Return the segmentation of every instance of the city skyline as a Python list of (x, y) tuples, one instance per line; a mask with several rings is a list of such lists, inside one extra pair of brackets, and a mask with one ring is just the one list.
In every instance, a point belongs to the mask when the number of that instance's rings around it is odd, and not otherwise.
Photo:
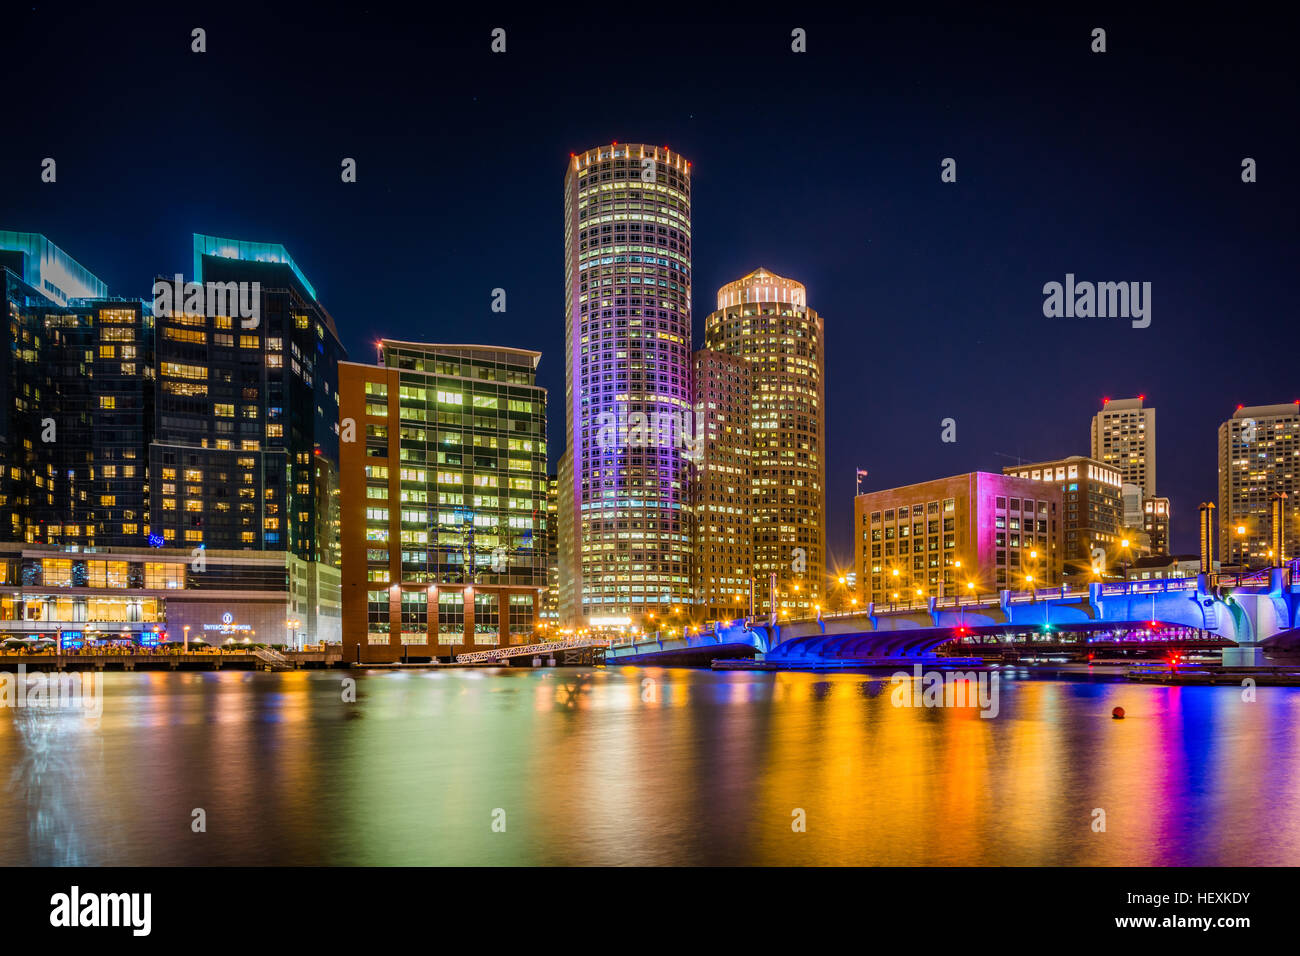
[[(0, 168), (0, 761), (8, 770), (0, 864), (14, 869), (19, 929), (180, 940), (236, 868), (252, 882), (247, 925), (304, 939), (376, 935), (366, 901), (394, 867), (845, 868), (883, 889), (895, 922), (924, 925), (947, 881), (1028, 876), (1051, 898), (1014, 913), (1036, 939), (1158, 928), (1237, 932), (1274, 924), (1278, 900), (1250, 874), (1300, 861), (1294, 780), (1300, 770), (1300, 390), (1293, 277), (1300, 254), (1296, 57), (1290, 11), (1207, 16), (1185, 11), (783, 8), (481, 7), (226, 3), (199, 8), (28, 4), (4, 14), (12, 132)], [(1212, 886), (1187, 885), (1185, 866), (1215, 876)]]
[[(1236, 328), (1250, 328), (1250, 343), (1285, 334), (1296, 191), (1280, 171), (1296, 140), (1288, 124), (1260, 123), (1285, 101), (1265, 55), (1235, 73), (1211, 65), (1174, 92), (1159, 83), (1162, 67), (1205, 41), (1198, 26), (1116, 17), (1106, 59), (1093, 55), (1065, 21), (996, 20), (999, 29), (972, 45), (967, 28), (864, 18), (808, 22), (809, 54), (785, 58), (784, 22), (699, 23), (655, 57), (667, 95), (645, 104), (634, 120), (593, 116), (551, 67), (598, 28), (518, 25), (499, 59), (468, 30), (394, 39), (382, 14), (348, 31), (283, 19), (322, 55), (296, 72), (269, 52), (257, 79), (223, 72), (238, 18), (214, 13), (203, 58), (170, 41), (173, 21), (125, 26), (97, 13), (74, 18), (44, 11), (19, 17), (14, 36), (38, 56), (55, 34), (68, 49), (102, 42), (154, 56), (178, 78), (162, 90), (115, 58), (103, 81), (146, 109), (93, 116), (78, 134), (50, 128), (0, 159), (9, 228), (43, 232), (120, 294), (146, 294), (153, 275), (190, 271), (190, 231), (283, 243), (310, 274), (354, 361), (370, 358), (375, 333), (407, 341), (463, 341), (450, 331), (473, 321), (482, 343), (541, 350), (539, 381), (553, 397), (563, 393), (562, 329), (557, 299), (563, 261), (555, 230), (557, 182), (575, 148), (641, 136), (691, 156), (695, 196), (692, 312), (707, 315), (716, 289), (758, 265), (798, 278), (826, 316), (828, 564), (849, 567), (853, 471), (866, 468), (865, 490), (1088, 452), (1087, 424), (1106, 396), (1145, 395), (1160, 411), (1161, 489), (1174, 506), (1172, 551), (1195, 551), (1195, 508), (1215, 491), (1214, 430), (1237, 407), (1293, 401), (1296, 386), (1283, 349), (1254, 349), (1246, 361), (1224, 360), (1208, 381), (1192, 369)], [(1047, 319), (1042, 313), (1042, 286), (1065, 276), (1153, 282), (1152, 324), (1142, 329), (1111, 319)], [(222, 156), (127, 149), (158, 115), (212, 115), (227, 110), (260, 145), (256, 167)], [(437, 135), (391, 120), (416, 113), (416, 89), (442, 82), (446, 95)], [(336, 103), (306, 95), (330, 76), (324, 64), (346, 60), (358, 66)], [(1106, 117), (1094, 136), (1079, 138), (1058, 120), (1057, 100)], [(289, 122), (322, 131), (307, 152), (260, 135)], [(736, 104), (759, 101), (787, 137), (768, 147), (770, 122), (730, 122)], [(727, 78), (748, 49), (771, 49), (772, 67), (764, 77)], [(556, 471), (564, 425), (557, 400), (551, 410), (549, 468)], [(1015, 92), (1026, 71), (1048, 84), (1044, 95), (1027, 103)], [(638, 97), (638, 77), (609, 79), (609, 97)], [(431, 58), (394, 55), (417, 43), (437, 50), (432, 75), (416, 74)], [(1247, 38), (1230, 25), (1214, 32), (1214, 43), (1236, 50)], [(1171, 152), (1166, 145), (1209, 123), (1217, 132)], [(1259, 182), (1241, 182), (1241, 157), (1259, 159)], [(40, 182), (41, 157), (59, 159), (57, 183)], [(240, 37), (240, 54), (262, 51), (268, 34)], [(437, 312), (389, 308), (387, 302), (437, 301)], [(339, 162), (357, 159), (357, 182), (340, 183)], [(72, 79), (53, 74), (50, 96), (71, 95)], [(940, 181), (943, 158), (956, 158), (957, 182)], [(384, 32), (384, 54), (362, 42), (370, 29)], [(506, 313), (489, 311), (495, 288), (510, 296)], [(943, 419), (956, 419), (956, 444), (940, 441)], [(924, 385), (920, 369), (938, 370), (944, 386)], [(850, 55), (857, 42), (870, 42), (869, 60)], [(703, 345), (702, 322), (695, 322), (691, 350)], [(1020, 109), (994, 109), (1006, 97)]]

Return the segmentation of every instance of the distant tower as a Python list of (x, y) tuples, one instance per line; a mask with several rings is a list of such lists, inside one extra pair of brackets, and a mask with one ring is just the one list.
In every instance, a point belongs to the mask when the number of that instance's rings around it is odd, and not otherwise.
[(760, 268), (718, 290), (716, 310), (705, 319), (705, 346), (710, 350), (740, 356), (749, 362), (752, 448), (750, 494), (753, 517), (754, 577), (759, 581), (757, 614), (771, 612), (769, 590), (760, 585), (773, 572), (777, 577), (778, 602), (793, 617), (811, 615), (815, 604), (823, 604), (826, 567), (823, 318), (808, 306), (805, 286)]
[[(1297, 468), (1297, 458), (1300, 454), (1300, 403), (1250, 407), (1239, 407), (1230, 420), (1223, 422), (1218, 428), (1219, 530), (1221, 560), (1224, 564), (1261, 567), (1271, 564), (1267, 551), (1274, 550), (1273, 563), (1280, 563), (1281, 558), (1273, 542), (1272, 518), (1275, 494), (1286, 493), (1290, 504), (1300, 492), (1300, 472)], [(1280, 509), (1279, 533), (1284, 547), (1290, 547), (1300, 529), (1298, 509), (1283, 505)]]
[(1132, 399), (1114, 400), (1106, 399), (1102, 410), (1092, 417), (1090, 458), (1116, 468), (1121, 472), (1122, 482), (1138, 485), (1142, 490), (1140, 498), (1156, 496), (1156, 423), (1155, 408), (1144, 408), (1144, 395)]
[(690, 604), (689, 462), (680, 427), (665, 437), (659, 429), (635, 429), (634, 415), (658, 422), (691, 423), (691, 165), (666, 147), (613, 143), (572, 155), (566, 174), (564, 192), (566, 450), (560, 466), (559, 502), (561, 623), (579, 626), (622, 617), (640, 625), (648, 614), (666, 606)]

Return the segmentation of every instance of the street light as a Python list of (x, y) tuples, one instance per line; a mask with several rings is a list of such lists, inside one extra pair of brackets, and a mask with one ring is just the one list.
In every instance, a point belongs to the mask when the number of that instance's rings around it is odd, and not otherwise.
[(298, 649), (296, 641), (296, 631), (301, 625), (301, 621), (295, 618), (289, 618), (286, 622), (287, 627), (291, 630), (291, 649), (296, 650)]
[(191, 629), (189, 624), (183, 626), (184, 649), (184, 653), (188, 654), (188, 631)]

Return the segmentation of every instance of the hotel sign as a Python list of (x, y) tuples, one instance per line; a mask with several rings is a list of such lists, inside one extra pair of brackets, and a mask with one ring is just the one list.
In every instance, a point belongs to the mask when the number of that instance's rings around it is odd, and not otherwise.
[(229, 612), (224, 613), (220, 624), (215, 624), (207, 623), (203, 624), (203, 630), (208, 631), (215, 631), (225, 634), (231, 634), (239, 632), (248, 632), (252, 630), (251, 625), (233, 623), (233, 615)]

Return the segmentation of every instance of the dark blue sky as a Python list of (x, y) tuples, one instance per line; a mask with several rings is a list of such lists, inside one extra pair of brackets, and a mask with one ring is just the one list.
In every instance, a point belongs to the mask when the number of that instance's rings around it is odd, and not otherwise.
[[(88, 14), (39, 4), (13, 14), (4, 60), (10, 134), (0, 155), (0, 227), (45, 233), (121, 294), (146, 296), (154, 273), (190, 272), (190, 232), (283, 242), (316, 287), (354, 359), (370, 360), (376, 335), (435, 341), (471, 341), (541, 349), (541, 382), (551, 389), (551, 462), (563, 451), (562, 179), (570, 152), (616, 140), (667, 144), (693, 161), (695, 343), (718, 286), (760, 265), (803, 281), (826, 321), (828, 497), (831, 556), (848, 562), (854, 467), (869, 468), (869, 489), (1001, 466), (1010, 460), (1088, 453), (1088, 421), (1103, 399), (1145, 393), (1158, 411), (1159, 491), (1173, 497), (1175, 550), (1195, 550), (1195, 505), (1216, 495), (1215, 427), (1237, 406), (1300, 399), (1296, 328), (1297, 176), (1295, 23), (1254, 14), (1247, 25), (1183, 13), (1147, 21), (1122, 15), (876, 18), (818, 14), (806, 4), (771, 15), (670, 21), (664, 5), (647, 5), (642, 19), (613, 23), (579, 5), (547, 19), (501, 13), (466, 22), (411, 10), (210, 8), (196, 13), (116, 7)], [(1152, 282), (1152, 325), (1137, 330), (1121, 319), (1045, 319), (1041, 287), (1070, 271), (1083, 280)], [(488, 52), (492, 27), (508, 29), (508, 53)], [(809, 53), (790, 53), (790, 28), (807, 29)], [(208, 53), (189, 53), (192, 27), (207, 29)], [(1108, 53), (1089, 52), (1092, 27), (1107, 28)], [(357, 158), (359, 182), (340, 183), (342, 157)], [(39, 182), (43, 157), (58, 160), (58, 183)], [(942, 158), (957, 159), (958, 183), (940, 183)], [(494, 287), (508, 290), (508, 313), (489, 312)], [(958, 442), (940, 443), (940, 420), (956, 418)], [(1241, 159), (1257, 159), (1259, 182), (1241, 183)]]

